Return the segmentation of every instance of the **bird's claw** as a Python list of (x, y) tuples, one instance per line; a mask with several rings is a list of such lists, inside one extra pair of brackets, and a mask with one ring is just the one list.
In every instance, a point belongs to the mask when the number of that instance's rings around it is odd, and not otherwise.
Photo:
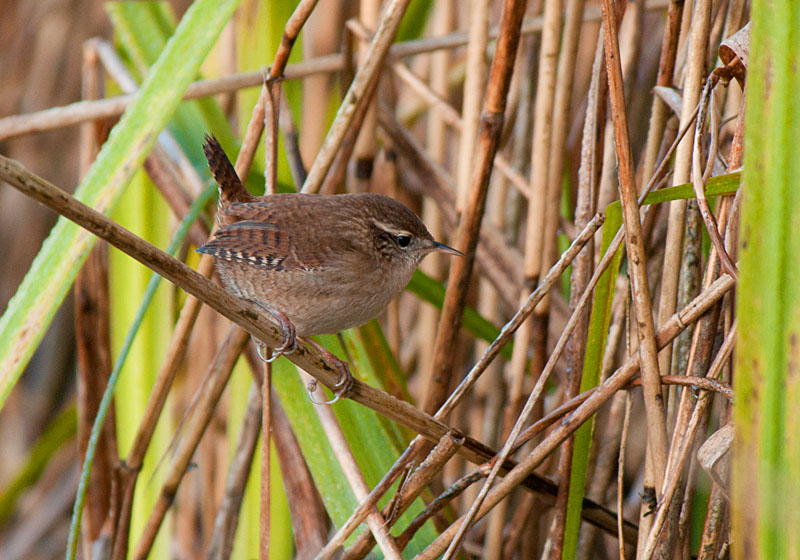
[(293, 353), (297, 348), (297, 339), (294, 325), (284, 313), (259, 304), (259, 306), (267, 310), (278, 323), (284, 334), (284, 340), (281, 346), (274, 349), (271, 355), (267, 357), (265, 351), (265, 344), (258, 340), (254, 339), (257, 346), (257, 352), (261, 360), (267, 363), (273, 362), (282, 355), (287, 355)]
[(333, 399), (326, 401), (317, 401), (313, 395), (318, 386), (317, 380), (313, 378), (309, 382), (307, 386), (307, 390), (310, 400), (315, 404), (333, 404), (338, 401), (341, 397), (346, 397), (354, 384), (354, 379), (350, 371), (347, 363), (335, 357), (332, 353), (321, 347), (319, 347), (325, 356), (326, 360), (333, 363), (340, 375), (339, 379), (332, 389), (334, 395)]

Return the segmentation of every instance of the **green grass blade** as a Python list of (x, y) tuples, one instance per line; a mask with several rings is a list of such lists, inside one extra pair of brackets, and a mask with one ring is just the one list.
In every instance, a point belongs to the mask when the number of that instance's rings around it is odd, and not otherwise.
[[(444, 285), (417, 269), (406, 289), (417, 296), (422, 300), (435, 306), (441, 310), (444, 301), (445, 289)], [(465, 306), (462, 326), (474, 336), (487, 342), (491, 342), (500, 335), (500, 330), (492, 323), (486, 319), (470, 306)], [(510, 361), (514, 343), (510, 342), (501, 350), (501, 355)]]
[(773, 2), (758, 0), (752, 3), (751, 56), (748, 64), (744, 178), (740, 233), (740, 271), (736, 297), (738, 336), (736, 345), (734, 388), (736, 397), (734, 409), (735, 440), (731, 475), (731, 508), (733, 543), (731, 557), (756, 559), (797, 558), (800, 550), (800, 457), (798, 401), (800, 394), (800, 237), (797, 231), (800, 213), (800, 191), (797, 186), (800, 169), (800, 107), (795, 99), (800, 83), (797, 31), (800, 20), (800, 4), (791, 1)]

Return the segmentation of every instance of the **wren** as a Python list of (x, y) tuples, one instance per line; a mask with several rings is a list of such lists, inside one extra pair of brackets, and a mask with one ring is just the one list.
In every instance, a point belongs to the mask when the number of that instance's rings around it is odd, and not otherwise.
[[(434, 240), (421, 220), (403, 204), (384, 195), (372, 193), (329, 195), (290, 193), (255, 197), (245, 189), (233, 166), (215, 138), (207, 135), (203, 148), (211, 171), (219, 186), (218, 229), (207, 243), (196, 250), (214, 257), (217, 272), (226, 288), (235, 295), (253, 303), (270, 313), (283, 329), (285, 340), (270, 359), (294, 350), (297, 337), (336, 333), (361, 325), (378, 316), (405, 287), (422, 258), (433, 251), (462, 255), (458, 251)], [(307, 339), (338, 367), (341, 377), (335, 388), (335, 401), (352, 386), (352, 377), (346, 364), (312, 341)]]

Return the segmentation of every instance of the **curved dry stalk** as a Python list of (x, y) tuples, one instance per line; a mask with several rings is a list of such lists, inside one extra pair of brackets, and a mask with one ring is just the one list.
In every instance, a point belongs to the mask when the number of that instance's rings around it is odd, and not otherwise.
[[(724, 244), (719, 233), (717, 222), (711, 210), (705, 195), (705, 180), (701, 162), (701, 156), (702, 138), (706, 113), (714, 87), (718, 81), (713, 73), (706, 82), (699, 102), (700, 106), (696, 122), (692, 154), (692, 183), (700, 212), (710, 238), (726, 272), (735, 278), (739, 277), (738, 272), (730, 256), (725, 249)], [(713, 152), (709, 155), (713, 157)]]

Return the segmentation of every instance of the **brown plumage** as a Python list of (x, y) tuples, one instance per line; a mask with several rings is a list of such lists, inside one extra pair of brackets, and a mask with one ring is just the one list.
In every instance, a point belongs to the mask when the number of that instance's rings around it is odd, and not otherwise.
[(245, 190), (233, 167), (215, 139), (208, 136), (204, 148), (212, 172), (220, 187), (218, 220), (221, 227), (207, 243), (197, 250), (214, 256), (217, 270), (225, 286), (237, 296), (255, 302), (277, 316), (283, 313), (294, 326), (298, 336), (332, 333), (363, 324), (381, 313), (389, 302), (404, 288), (421, 259), (433, 250), (461, 254), (435, 241), (419, 218), (402, 204), (386, 196), (368, 193), (339, 195), (283, 194), (254, 197)]

